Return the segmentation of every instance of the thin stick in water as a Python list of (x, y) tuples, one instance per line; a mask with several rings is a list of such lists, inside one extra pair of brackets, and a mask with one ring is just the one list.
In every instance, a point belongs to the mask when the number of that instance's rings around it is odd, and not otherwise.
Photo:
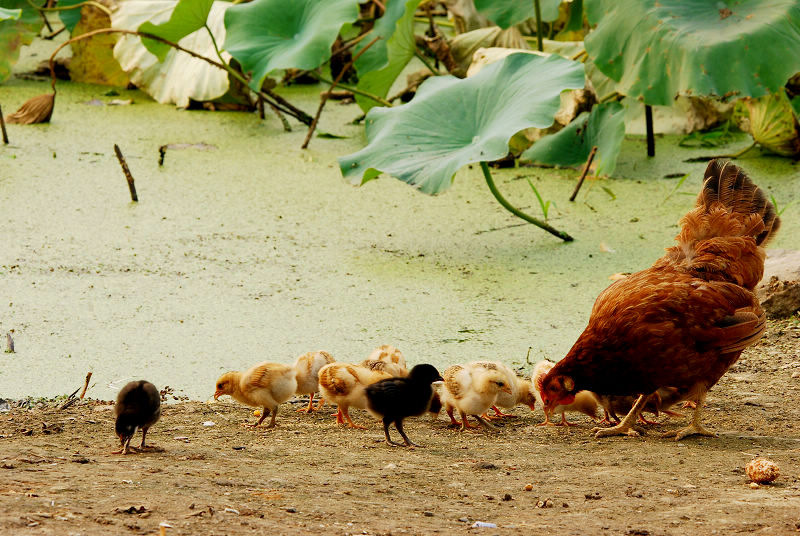
[(2, 112), (2, 108), (0, 106), (0, 130), (2, 130), (2, 134), (3, 142), (6, 145), (10, 144), (9, 143), (5, 122)]
[(163, 166), (164, 161), (166, 153), (167, 148), (168, 150), (168, 145), (164, 145), (160, 146), (158, 150), (159, 152), (159, 159), (158, 164), (159, 166)]
[(343, 76), (361, 56), (368, 49), (382, 37), (376, 36), (347, 63), (339, 73), (327, 91), (322, 95), (320, 104), (307, 133), (305, 140), (301, 147), (303, 149), (307, 148), (311, 138), (319, 120), (322, 111), (330, 95), (330, 93), (337, 85), (341, 80)]
[(119, 161), (128, 184), (131, 196), (132, 202), (138, 202), (138, 198), (137, 193), (135, 188), (134, 179), (131, 174), (127, 164), (124, 158), (118, 145), (114, 143), (114, 150)]
[(89, 385), (89, 382), (92, 376), (92, 372), (90, 371), (89, 371), (86, 376), (85, 381), (83, 388), (79, 397), (81, 399), (83, 399), (85, 395)]
[(577, 184), (569, 200), (569, 201), (574, 202), (577, 195), (584, 181), (590, 167), (597, 151), (597, 146), (593, 146), (581, 175)]

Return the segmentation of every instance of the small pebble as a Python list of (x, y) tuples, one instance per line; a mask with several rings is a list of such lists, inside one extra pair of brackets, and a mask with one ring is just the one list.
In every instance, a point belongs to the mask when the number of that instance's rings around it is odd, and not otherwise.
[(756, 489), (760, 487), (758, 483), (754, 482), (750, 482), (749, 487), (753, 489)]
[(288, 507), (290, 508), (286, 508), (286, 512), (291, 513), (295, 513), (297, 512), (296, 508), (292, 507)]
[(205, 427), (210, 427), (215, 426), (215, 422), (211, 421), (206, 421), (201, 424)]
[(507, 493), (502, 497), (503, 502), (504, 501), (509, 501), (513, 500), (512, 495)]
[(423, 514), (424, 516), (429, 517), (433, 517), (434, 515), (434, 513), (429, 511), (424, 511)]
[(466, 517), (465, 517), (458, 518), (458, 521), (464, 523), (468, 523), (469, 521), (470, 520)]
[(533, 485), (531, 484), (526, 484), (524, 488), (525, 491), (532, 491), (533, 489)]
[(748, 477), (752, 482), (762, 484), (774, 481), (779, 475), (779, 469), (776, 463), (764, 458), (755, 458), (748, 463), (745, 467), (745, 471)]

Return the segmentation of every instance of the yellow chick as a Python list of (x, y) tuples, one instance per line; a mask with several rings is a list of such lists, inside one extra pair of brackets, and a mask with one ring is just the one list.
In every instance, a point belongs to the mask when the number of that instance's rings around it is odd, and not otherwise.
[(357, 365), (338, 362), (326, 365), (320, 369), (318, 379), (321, 396), (329, 402), (337, 404), (338, 408), (336, 415), (337, 424), (346, 424), (351, 428), (365, 429), (365, 427), (355, 424), (349, 414), (349, 407), (366, 409), (367, 401), (365, 389), (369, 385), (386, 378), (407, 376), (407, 371), (398, 365), (379, 361), (372, 361), (371, 366)]
[(382, 345), (373, 350), (366, 360), (360, 364), (364, 365), (368, 362), (375, 361), (381, 361), (398, 365), (407, 370), (407, 366), (405, 358), (402, 352), (397, 348), (391, 345)]
[[(592, 420), (596, 421), (596, 417), (598, 401), (594, 393), (585, 390), (577, 392), (574, 400), (570, 405), (560, 405), (553, 408), (551, 414), (561, 413), (561, 422), (557, 423), (550, 421), (550, 414), (545, 410), (545, 420), (539, 426), (551, 425), (558, 426), (570, 426), (578, 424), (567, 421), (565, 414), (567, 412), (579, 412), (589, 416)], [(555, 364), (549, 361), (544, 360), (537, 363), (532, 374), (532, 382), (535, 387), (534, 391), (536, 398), (542, 406), (544, 408), (541, 398), (541, 383), (549, 371)]]
[(317, 351), (313, 352), (309, 352), (298, 357), (294, 364), (296, 372), (297, 386), (296, 394), (302, 395), (309, 394), (309, 401), (308, 406), (297, 410), (299, 412), (311, 413), (312, 411), (321, 409), (324, 404), (324, 399), (320, 398), (318, 405), (314, 409), (313, 402), (315, 393), (319, 391), (318, 375), (321, 368), (326, 365), (336, 361), (328, 352), (322, 351)]
[(495, 417), (489, 417), (483, 414), (482, 417), (492, 419), (506, 417), (515, 417), (515, 415), (502, 413), (497, 406), (505, 408), (513, 408), (520, 404), (527, 405), (533, 412), (536, 400), (534, 389), (531, 381), (523, 378), (519, 378), (509, 367), (499, 362), (487, 361), (475, 361), (470, 365), (482, 367), (488, 370), (496, 370), (501, 372), (505, 376), (507, 383), (511, 388), (511, 393), (506, 393), (501, 390), (498, 394), (496, 399), (491, 407), (495, 413)]
[(216, 382), (215, 400), (226, 394), (243, 404), (263, 408), (263, 412), (257, 422), (247, 426), (256, 427), (271, 413), (271, 421), (267, 428), (274, 427), (279, 404), (286, 401), (293, 396), (297, 388), (296, 373), (294, 367), (276, 363), (265, 362), (254, 366), (243, 373), (236, 371), (224, 373)]
[(512, 388), (505, 374), (498, 370), (493, 370), (472, 364), (466, 365), (454, 365), (445, 370), (442, 375), (444, 379), (444, 386), (440, 395), (442, 404), (454, 424), (458, 424), (453, 415), (453, 411), (457, 409), (461, 416), (461, 430), (478, 427), (468, 424), (467, 415), (475, 417), (483, 428), (488, 431), (497, 431), (496, 427), (485, 420), (481, 417), (495, 401), (499, 393), (512, 394)]

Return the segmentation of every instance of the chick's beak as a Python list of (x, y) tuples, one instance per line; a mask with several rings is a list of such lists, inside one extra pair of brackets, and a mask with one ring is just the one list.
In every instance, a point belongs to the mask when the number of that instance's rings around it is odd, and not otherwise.
[(225, 393), (221, 392), (223, 391), (217, 390), (216, 390), (213, 397), (214, 399), (215, 400), (216, 400)]
[(506, 385), (500, 390), (503, 392), (508, 394), (512, 394), (512, 390), (511, 386), (507, 385)]

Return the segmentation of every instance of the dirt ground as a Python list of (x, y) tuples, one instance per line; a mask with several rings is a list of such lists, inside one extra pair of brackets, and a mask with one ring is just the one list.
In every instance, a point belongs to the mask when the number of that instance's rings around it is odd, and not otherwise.
[[(678, 443), (658, 437), (658, 433), (679, 426), (683, 419), (674, 418), (651, 428), (645, 437), (596, 440), (588, 433), (593, 423), (574, 415), (575, 428), (537, 427), (542, 415), (519, 407), (497, 436), (450, 430), (444, 414), (433, 424), (426, 417), (407, 421), (408, 436), (426, 447), (410, 450), (385, 445), (380, 426), (365, 413), (353, 411), (354, 419), (369, 426), (368, 431), (336, 428), (329, 407), (310, 415), (295, 412), (304, 402), (298, 399), (281, 407), (277, 429), (251, 431), (240, 426), (253, 413), (234, 403), (183, 401), (169, 404), (147, 438), (158, 448), (125, 456), (110, 454), (116, 447), (111, 403), (88, 400), (59, 411), (62, 401), (15, 401), (0, 416), (0, 533), (19, 535), (158, 534), (160, 522), (167, 522), (166, 535), (316, 534), (677, 534), (790, 534), (800, 532), (800, 377), (800, 347), (800, 320), (771, 321), (767, 335), (741, 358), (708, 396), (705, 423), (720, 433), (719, 438), (691, 438)], [(750, 488), (743, 467), (755, 455), (767, 456), (780, 466), (781, 475), (774, 484)], [(476, 521), (493, 524), (497, 527), (473, 527)]]

